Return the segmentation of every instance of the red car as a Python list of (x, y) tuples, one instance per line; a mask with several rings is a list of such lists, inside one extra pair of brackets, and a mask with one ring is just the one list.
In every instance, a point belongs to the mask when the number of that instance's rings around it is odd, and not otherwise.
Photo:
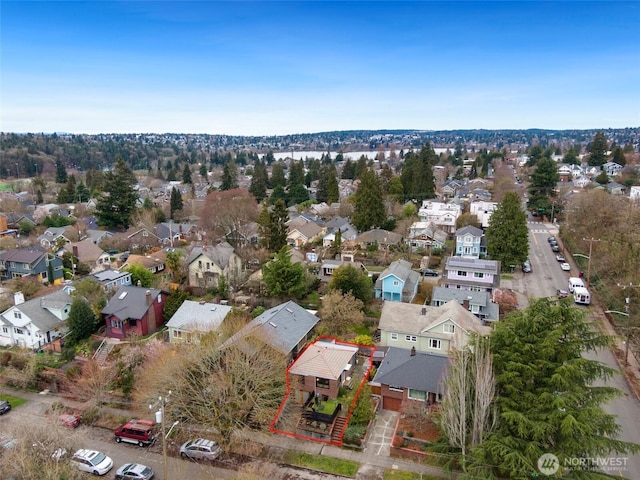
[(81, 420), (79, 416), (70, 414), (63, 414), (59, 416), (59, 420), (66, 426), (71, 428), (75, 428), (79, 426)]

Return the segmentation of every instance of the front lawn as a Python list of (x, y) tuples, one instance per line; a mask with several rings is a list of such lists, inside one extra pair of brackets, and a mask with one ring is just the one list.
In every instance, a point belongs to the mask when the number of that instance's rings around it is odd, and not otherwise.
[(356, 475), (360, 465), (356, 462), (329, 457), (321, 455), (314, 455), (302, 452), (294, 451), (287, 451), (283, 459), (284, 462), (290, 464), (308, 468), (332, 474), (341, 475), (354, 478)]
[(21, 405), (27, 401), (27, 400), (22, 398), (4, 394), (0, 394), (0, 400), (5, 400), (9, 402), (12, 408), (15, 408)]

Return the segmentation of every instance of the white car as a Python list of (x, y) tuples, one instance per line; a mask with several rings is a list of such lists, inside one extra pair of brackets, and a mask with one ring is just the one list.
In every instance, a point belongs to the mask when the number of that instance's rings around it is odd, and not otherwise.
[(188, 457), (194, 459), (201, 459), (213, 461), (221, 454), (221, 448), (215, 441), (201, 438), (195, 440), (189, 441), (183, 444), (180, 449), (180, 453), (183, 458)]
[(571, 269), (570, 264), (565, 262), (564, 262), (560, 264), (562, 271), (570, 271)]
[(88, 449), (79, 449), (73, 456), (70, 462), (71, 464), (80, 470), (86, 472), (96, 475), (104, 475), (110, 471), (113, 466), (113, 462), (111, 458), (105, 455), (104, 453)]

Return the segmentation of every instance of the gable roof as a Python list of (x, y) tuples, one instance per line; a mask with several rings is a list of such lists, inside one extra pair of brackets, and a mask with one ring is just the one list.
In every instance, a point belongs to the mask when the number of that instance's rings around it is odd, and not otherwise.
[(337, 380), (345, 369), (353, 357), (358, 351), (358, 347), (350, 345), (338, 344), (332, 342), (322, 341), (317, 341), (307, 347), (295, 361), (289, 369), (289, 373), (297, 375), (312, 376), (332, 380)]
[(122, 268), (134, 264), (140, 265), (147, 269), (150, 269), (157, 266), (162, 265), (166, 262), (166, 256), (167, 252), (163, 250), (158, 251), (148, 255), (144, 255), (130, 254), (126, 261), (122, 266)]
[(470, 234), (475, 237), (482, 237), (483, 233), (484, 232), (480, 229), (472, 225), (469, 225), (457, 230), (456, 235), (458, 237)]
[(411, 263), (405, 260), (399, 260), (391, 263), (389, 267), (382, 272), (376, 281), (375, 288), (382, 288), (383, 279), (389, 276), (394, 276), (403, 282), (403, 294), (408, 295), (412, 293), (417, 282), (419, 281), (420, 277), (419, 273), (413, 270)]
[(152, 303), (163, 292), (158, 289), (148, 289), (143, 287), (131, 286), (121, 286), (103, 309), (101, 313), (105, 315), (113, 315), (123, 320), (128, 318), (135, 319), (142, 319), (148, 310), (150, 305), (147, 305), (146, 293), (150, 292)]
[(45, 252), (39, 250), (31, 249), (12, 249), (0, 253), (0, 261), (22, 263), (26, 263), (31, 265), (38, 262), (45, 254)]
[(16, 306), (11, 307), (1, 314), (8, 324), (13, 324), (12, 315), (5, 315), (15, 309), (25, 314), (40, 331), (44, 332), (53, 330), (59, 326), (63, 321), (52, 313), (49, 309), (61, 310), (67, 305), (71, 305), (73, 299), (63, 290), (61, 289), (41, 297), (34, 298)]
[(257, 317), (226, 341), (220, 348), (224, 348), (251, 336), (260, 339), (285, 355), (290, 353), (293, 349), (314, 327), (320, 319), (292, 301), (290, 301), (265, 311)]
[(482, 321), (466, 309), (454, 299), (441, 306), (435, 307), (397, 302), (385, 302), (383, 306), (379, 325), (379, 329), (383, 331), (420, 335), (427, 332), (434, 327), (446, 321), (450, 320), (467, 332), (475, 332), (481, 335), (490, 334), (491, 328), (482, 325)]
[(213, 246), (208, 246), (204, 247), (198, 246), (193, 248), (186, 260), (187, 266), (197, 259), (200, 255), (204, 255), (221, 268), (224, 269), (228, 266), (231, 258), (234, 253), (234, 247), (227, 242), (223, 242)]
[(311, 239), (320, 233), (324, 229), (316, 224), (312, 222), (308, 222), (302, 225), (298, 225), (292, 228), (290, 228), (289, 233), (290, 234), (296, 230), (307, 239)]
[(105, 252), (89, 238), (80, 242), (73, 242), (66, 246), (65, 249), (70, 252), (73, 252), (73, 248), (76, 247), (78, 251), (77, 256), (80, 262), (87, 263), (96, 262)]
[(396, 244), (400, 242), (402, 238), (399, 234), (389, 231), (381, 229), (372, 229), (359, 235), (356, 239), (357, 242), (362, 243), (373, 243), (375, 242), (379, 244)]
[(448, 371), (449, 360), (446, 356), (417, 352), (411, 356), (411, 350), (394, 347), (389, 347), (383, 360), (377, 370), (373, 382), (400, 388), (409, 388), (426, 392), (440, 393), (444, 391), (442, 382)]
[(222, 323), (228, 313), (232, 310), (232, 306), (185, 300), (167, 323), (167, 327), (190, 331), (207, 332), (216, 330)]

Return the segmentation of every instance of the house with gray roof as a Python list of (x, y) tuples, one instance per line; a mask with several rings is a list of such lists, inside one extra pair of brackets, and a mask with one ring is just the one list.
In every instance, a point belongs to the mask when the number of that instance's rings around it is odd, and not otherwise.
[(413, 247), (429, 249), (440, 249), (444, 248), (448, 235), (445, 231), (439, 229), (436, 225), (431, 222), (426, 222), (418, 221), (413, 223), (409, 229), (409, 236), (405, 241)]
[(266, 344), (287, 357), (295, 359), (302, 350), (311, 337), (312, 331), (320, 319), (316, 316), (298, 305), (294, 301), (289, 301), (263, 312), (225, 342), (220, 348), (236, 345), (249, 352), (257, 352), (262, 344)]
[(391, 245), (398, 245), (402, 240), (402, 236), (394, 232), (376, 228), (360, 234), (355, 240), (361, 247), (366, 248), (373, 245), (377, 245), (379, 249), (384, 249)]
[(500, 261), (452, 256), (446, 259), (443, 276), (441, 280), (441, 285), (450, 288), (465, 290), (471, 290), (491, 292), (500, 286)]
[(48, 249), (55, 247), (60, 239), (65, 244), (70, 243), (70, 239), (65, 236), (65, 232), (70, 227), (64, 226), (66, 227), (49, 227), (44, 233), (37, 237), (37, 240), (42, 247)]
[(391, 263), (389, 267), (380, 274), (375, 284), (375, 298), (396, 302), (411, 302), (415, 296), (417, 292), (420, 276), (418, 272), (413, 270), (411, 263), (405, 260), (399, 260)]
[(97, 244), (101, 243), (103, 241), (113, 237), (113, 233), (105, 230), (91, 229), (86, 229), (86, 237), (94, 243)]
[(168, 293), (162, 290), (133, 286), (121, 286), (103, 309), (102, 314), (107, 328), (106, 335), (112, 338), (124, 339), (129, 336), (145, 336), (153, 333), (163, 326), (164, 322), (163, 309)]
[(132, 280), (131, 273), (124, 271), (115, 270), (111, 269), (107, 269), (91, 275), (92, 278), (101, 283), (106, 291), (118, 288), (121, 286), (128, 286), (132, 284)]
[(223, 322), (228, 313), (232, 310), (232, 306), (209, 303), (202, 301), (195, 301), (185, 300), (167, 323), (170, 343), (199, 343), (201, 337), (206, 334), (217, 330)]
[(486, 240), (482, 230), (472, 225), (468, 225), (456, 231), (456, 256), (472, 258), (479, 258), (486, 255)]
[(421, 352), (411, 349), (389, 347), (378, 367), (374, 378), (370, 383), (373, 392), (379, 392), (382, 398), (382, 408), (387, 410), (400, 411), (403, 405), (410, 401), (433, 405), (440, 401), (444, 393), (443, 383), (448, 371), (449, 357)]
[(11, 346), (15, 345), (23, 348), (38, 349), (66, 333), (67, 329), (65, 322), (69, 315), (72, 299), (64, 290), (60, 290), (24, 302), (24, 296), (19, 292), (14, 295), (15, 305), (0, 314), (0, 346)]
[(498, 304), (491, 301), (491, 295), (487, 292), (462, 290), (442, 287), (434, 287), (432, 291), (432, 296), (430, 305), (437, 307), (445, 304), (452, 300), (456, 301), (483, 321), (497, 321), (499, 318), (499, 308)]
[(33, 277), (40, 283), (58, 284), (62, 282), (64, 276), (62, 259), (41, 250), (35, 249), (12, 249), (0, 253), (0, 280), (5, 281), (16, 278), (27, 277)]

